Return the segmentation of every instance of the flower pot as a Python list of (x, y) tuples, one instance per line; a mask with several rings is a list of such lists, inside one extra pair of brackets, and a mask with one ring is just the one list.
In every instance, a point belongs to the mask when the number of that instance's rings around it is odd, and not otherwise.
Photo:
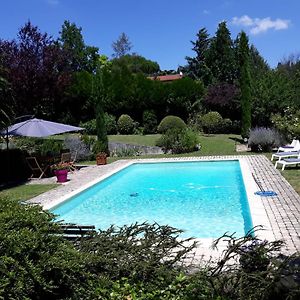
[(68, 169), (67, 171), (67, 169), (64, 169), (60, 170), (55, 170), (55, 174), (57, 178), (57, 182), (60, 183), (67, 182)]
[(107, 157), (106, 153), (100, 153), (96, 155), (96, 161), (97, 165), (103, 165), (107, 164)]

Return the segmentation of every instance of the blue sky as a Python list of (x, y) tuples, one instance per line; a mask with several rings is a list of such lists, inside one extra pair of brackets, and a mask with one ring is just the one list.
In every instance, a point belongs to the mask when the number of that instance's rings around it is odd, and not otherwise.
[(195, 35), (200, 28), (206, 27), (210, 34), (214, 35), (219, 22), (226, 20), (234, 39), (242, 28), (249, 36), (250, 42), (256, 46), (262, 55), (272, 67), (276, 66), (278, 61), (292, 53), (300, 53), (300, 18), (298, 17), (300, 9), (300, 0), (205, 0), (74, 0), (2, 0), (0, 14), (0, 38), (5, 39), (15, 38), (19, 28), (28, 20), (45, 32), (57, 38), (64, 20), (69, 20), (82, 27), (82, 31), (87, 44), (99, 47), (101, 54), (112, 55), (111, 43), (117, 39), (121, 32), (125, 32), (134, 46), (132, 51), (158, 62), (162, 69), (176, 69), (180, 65), (185, 65), (185, 56), (192, 55), (190, 40), (195, 40)]

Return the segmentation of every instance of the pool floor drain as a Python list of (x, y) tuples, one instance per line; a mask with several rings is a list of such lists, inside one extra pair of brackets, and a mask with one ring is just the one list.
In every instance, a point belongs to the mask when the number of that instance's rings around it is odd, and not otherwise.
[(131, 197), (137, 197), (138, 195), (138, 193), (136, 191), (135, 193), (131, 193), (130, 196)]

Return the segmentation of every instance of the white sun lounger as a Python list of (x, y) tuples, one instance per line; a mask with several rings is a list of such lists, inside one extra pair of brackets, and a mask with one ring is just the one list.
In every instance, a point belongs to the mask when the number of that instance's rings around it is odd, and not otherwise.
[(297, 165), (299, 164), (300, 166), (300, 155), (299, 153), (297, 158), (288, 158), (280, 160), (278, 160), (275, 164), (275, 168), (277, 168), (277, 165), (280, 164), (282, 165), (282, 172), (285, 168), (285, 166), (292, 165), (298, 166)]
[(278, 148), (278, 152), (295, 152), (300, 150), (300, 141), (298, 140), (293, 140), (291, 144), (290, 145), (282, 146)]
[(298, 157), (298, 156), (300, 153), (300, 151), (297, 151), (293, 152), (279, 152), (272, 154), (271, 160), (272, 162), (274, 158), (278, 158), (280, 160), (285, 158), (294, 157)]

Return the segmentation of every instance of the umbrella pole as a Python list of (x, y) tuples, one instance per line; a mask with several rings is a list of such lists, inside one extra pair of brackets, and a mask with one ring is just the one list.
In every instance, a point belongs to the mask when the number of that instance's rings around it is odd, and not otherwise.
[(9, 143), (8, 130), (8, 126), (6, 129), (6, 139), (7, 151), (9, 148)]

